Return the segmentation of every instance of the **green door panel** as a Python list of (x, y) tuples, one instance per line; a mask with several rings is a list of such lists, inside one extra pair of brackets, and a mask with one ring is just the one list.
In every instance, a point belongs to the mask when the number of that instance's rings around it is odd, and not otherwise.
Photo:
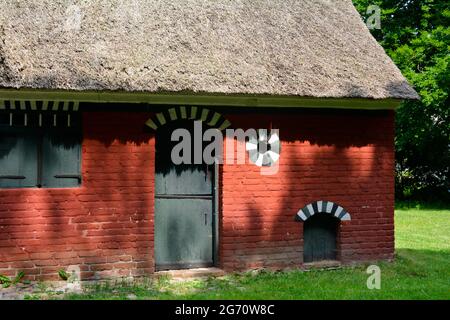
[(173, 170), (166, 172), (157, 174), (155, 178), (156, 179), (155, 188), (156, 194), (163, 195), (204, 195), (211, 194), (212, 190), (212, 170), (210, 166), (202, 165), (179, 165)]
[(329, 215), (319, 213), (306, 220), (304, 224), (304, 262), (312, 262), (326, 260), (336, 260), (336, 241), (338, 224), (339, 220)]
[(37, 183), (37, 152), (38, 148), (37, 143), (37, 139), (31, 135), (20, 133), (0, 133), (0, 188), (13, 188), (34, 187)]
[(166, 269), (187, 268), (191, 268), (203, 266), (208, 266), (213, 265), (212, 236), (213, 238), (211, 200), (197, 199), (156, 199), (155, 206), (156, 213), (155, 220), (156, 229), (155, 232), (155, 250), (156, 254), (155, 259), (159, 270)]

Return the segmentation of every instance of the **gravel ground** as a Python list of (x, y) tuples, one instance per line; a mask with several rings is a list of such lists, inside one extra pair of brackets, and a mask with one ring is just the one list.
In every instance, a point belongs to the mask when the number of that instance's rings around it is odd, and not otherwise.
[(35, 299), (55, 299), (62, 298), (64, 294), (69, 293), (80, 293), (82, 290), (82, 284), (79, 282), (75, 282), (71, 283), (64, 281), (55, 281), (51, 282), (34, 282), (25, 284), (23, 283), (19, 283), (11, 286), (7, 288), (0, 288), (0, 300), (12, 300)]

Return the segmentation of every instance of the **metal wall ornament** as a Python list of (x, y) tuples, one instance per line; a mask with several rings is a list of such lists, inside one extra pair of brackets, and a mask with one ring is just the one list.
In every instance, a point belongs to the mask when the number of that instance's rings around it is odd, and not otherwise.
[(268, 129), (258, 129), (258, 137), (250, 137), (248, 142), (246, 144), (246, 149), (249, 154), (250, 161), (259, 167), (270, 167), (277, 163), (280, 157), (281, 147), (278, 129), (272, 129), (268, 137)]

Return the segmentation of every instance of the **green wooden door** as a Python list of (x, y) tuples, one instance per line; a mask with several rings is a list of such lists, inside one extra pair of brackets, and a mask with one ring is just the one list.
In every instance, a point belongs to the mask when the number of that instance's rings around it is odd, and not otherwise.
[(336, 241), (338, 225), (339, 220), (338, 219), (326, 214), (319, 213), (306, 220), (304, 224), (304, 263), (327, 260), (336, 260)]
[(175, 123), (175, 125), (160, 128), (157, 133), (156, 150), (155, 205), (155, 258), (157, 270), (180, 269), (213, 266), (213, 179), (214, 175), (213, 167), (205, 164), (190, 164), (174, 165), (170, 157), (171, 151), (176, 142), (171, 142), (171, 134), (173, 130), (181, 126), (192, 131), (192, 123)]

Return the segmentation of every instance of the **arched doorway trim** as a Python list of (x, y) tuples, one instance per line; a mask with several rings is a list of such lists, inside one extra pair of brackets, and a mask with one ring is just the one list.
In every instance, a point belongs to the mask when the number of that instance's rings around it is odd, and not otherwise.
[(222, 114), (205, 108), (194, 106), (177, 106), (156, 114), (148, 120), (145, 124), (152, 129), (156, 130), (171, 121), (184, 120), (194, 120), (203, 121), (207, 125), (211, 127), (216, 128), (222, 131), (230, 127), (231, 126), (231, 122), (225, 118)]

